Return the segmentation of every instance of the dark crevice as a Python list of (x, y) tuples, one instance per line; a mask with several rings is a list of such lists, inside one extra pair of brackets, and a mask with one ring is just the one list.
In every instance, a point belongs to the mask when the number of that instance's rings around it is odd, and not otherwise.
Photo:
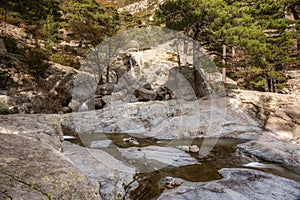
[(286, 112), (285, 114), (289, 117), (290, 117), (291, 121), (296, 124), (299, 125), (300, 125), (300, 123), (293, 119), (295, 118), (290, 114)]
[(8, 198), (11, 200), (14, 199), (5, 192), (7, 191), (2, 192), (2, 194), (3, 194)]
[[(250, 102), (246, 102), (244, 103), (252, 105), (254, 109), (253, 108), (253, 113), (250, 113), (250, 115), (254, 115), (255, 119), (259, 119), (261, 122), (260, 128), (263, 128), (261, 129), (266, 130), (266, 125), (270, 115), (271, 111), (267, 109), (265, 109), (259, 106), (254, 103)], [(264, 119), (260, 116), (262, 115), (266, 117)], [(261, 111), (265, 110), (264, 111), (264, 112)]]
[(134, 179), (127, 184), (125, 185), (124, 186), (125, 193), (122, 199), (125, 200), (126, 200), (127, 195), (129, 195), (130, 189), (130, 185), (134, 183), (134, 182), (138, 180), (138, 174), (136, 173), (133, 178)]

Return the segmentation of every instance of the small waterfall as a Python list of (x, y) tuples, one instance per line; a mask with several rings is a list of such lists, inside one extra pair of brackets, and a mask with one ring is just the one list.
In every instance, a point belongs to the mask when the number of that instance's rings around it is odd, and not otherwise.
[(87, 103), (89, 102), (87, 101), (83, 102), (79, 107), (78, 112), (82, 112), (90, 110), (89, 109)]
[(64, 140), (77, 139), (77, 137), (73, 136), (64, 135), (63, 138)]
[(281, 170), (280, 169), (278, 166), (271, 164), (265, 164), (257, 162), (251, 162), (247, 164), (244, 164), (243, 166), (255, 168), (268, 169), (277, 169)]
[(133, 67), (132, 59), (130, 57), (129, 61), (130, 65), (130, 73), (133, 78), (136, 79), (136, 75)]

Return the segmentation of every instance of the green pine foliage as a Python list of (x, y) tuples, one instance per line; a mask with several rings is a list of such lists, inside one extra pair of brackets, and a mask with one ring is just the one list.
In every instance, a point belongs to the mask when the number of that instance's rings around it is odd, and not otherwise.
[(88, 46), (92, 46), (94, 47), (103, 41), (104, 39), (113, 35), (119, 30), (119, 15), (117, 11), (114, 7), (108, 6), (101, 6), (94, 1), (90, 0), (85, 3), (74, 3), (69, 7), (66, 8), (66, 20), (67, 24), (66, 28), (73, 32), (75, 37)]
[[(214, 58), (220, 67), (227, 67), (231, 77), (239, 81), (241, 87), (249, 89), (274, 92), (278, 92), (285, 84), (288, 78), (283, 75), (286, 69), (299, 66), (300, 60), (300, 0), (263, 0), (259, 1), (253, 0), (166, 0), (155, 13), (155, 24), (183, 32), (199, 42)], [(0, 0), (0, 21), (24, 27), (25, 31), (31, 35), (36, 42), (36, 48), (44, 48), (43, 45), (38, 44), (41, 39), (45, 41), (45, 46), (50, 56), (41, 58), (73, 66), (78, 67), (77, 55), (82, 55), (119, 31), (130, 29), (143, 26), (141, 15), (132, 15), (128, 12), (118, 13), (114, 3), (108, 3), (103, 0), (40, 0), (36, 1), (26, 0)], [(8, 38), (4, 38), (10, 52), (18, 52), (28, 59), (31, 73), (36, 76), (43, 74), (39, 69), (43, 62), (39, 61), (35, 63), (29, 52), (16, 47), (17, 42), (12, 41)], [(70, 51), (66, 51), (67, 46), (61, 47), (59, 43), (63, 39), (68, 41), (79, 40), (79, 48), (72, 46)], [(222, 64), (222, 45), (227, 46), (226, 65)], [(140, 0), (124, 0), (119, 3), (125, 5)], [(236, 53), (235, 57), (231, 56), (233, 46)], [(60, 34), (60, 31), (68, 34), (66, 35)], [(35, 51), (34, 55), (39, 54)]]
[(44, 22), (49, 14), (50, 12), (54, 17), (56, 22), (60, 18), (59, 9), (59, 0), (40, 0), (36, 1), (26, 0), (18, 1), (20, 0), (0, 0), (1, 10), (2, 16), (1, 18), (7, 22), (16, 25), (24, 24), (27, 28), (27, 31), (35, 36), (39, 36), (38, 31), (41, 29)]
[(61, 24), (57, 21), (55, 21), (55, 19), (53, 15), (52, 14), (48, 14), (43, 26), (43, 31), (44, 39), (46, 43), (47, 48), (50, 49), (51, 49), (53, 45), (59, 41), (60, 35), (59, 31), (60, 25)]
[[(299, 63), (300, 53), (299, 23), (300, 5), (300, 1), (288, 0), (264, 0), (260, 1), (252, 0), (239, 0), (235, 1), (229, 0), (167, 0), (156, 13), (156, 23), (169, 28), (185, 32), (194, 39), (199, 41), (202, 46), (207, 49), (209, 53), (223, 58), (222, 51), (222, 46), (226, 44), (229, 54), (232, 46), (236, 49), (236, 54), (234, 58), (229, 55), (225, 58), (227, 65), (226, 67), (235, 72), (233, 77), (243, 79), (241, 87), (251, 89), (264, 91), (277, 92), (284, 86), (287, 79), (282, 72), (295, 63)], [(225, 67), (221, 63), (217, 63), (221, 67)]]
[(68, 66), (78, 69), (80, 68), (80, 63), (78, 59), (73, 56), (66, 54), (54, 53), (49, 56), (49, 60), (53, 62), (58, 63), (62, 65)]

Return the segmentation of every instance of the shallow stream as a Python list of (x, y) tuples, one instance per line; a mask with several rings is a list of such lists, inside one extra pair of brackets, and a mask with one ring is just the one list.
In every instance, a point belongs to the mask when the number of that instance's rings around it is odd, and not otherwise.
[[(211, 145), (214, 145), (213, 148), (207, 156), (200, 158), (198, 153), (187, 152), (188, 156), (193, 158), (197, 162), (182, 166), (162, 165), (154, 164), (148, 165), (143, 162), (133, 162), (124, 157), (120, 152), (120, 149), (129, 149), (133, 147), (139, 148), (136, 150), (139, 151), (145, 147), (174, 147), (182, 145), (196, 145), (200, 148), (203, 144), (203, 139), (197, 139), (163, 140), (159, 140), (152, 138), (141, 138), (140, 136), (131, 134), (111, 134), (86, 134), (84, 136), (69, 139), (70, 142), (78, 144), (87, 147), (91, 147), (93, 142), (98, 141), (102, 142), (105, 141), (103, 146), (93, 147), (106, 151), (116, 158), (123, 161), (125, 164), (134, 166), (138, 171), (133, 181), (125, 187), (127, 192), (125, 199), (141, 200), (148, 199), (155, 199), (167, 188), (163, 185), (161, 180), (167, 177), (172, 177), (194, 182), (204, 182), (213, 180), (222, 179), (222, 177), (217, 171), (223, 168), (249, 168), (256, 169), (298, 181), (300, 182), (300, 173), (293, 169), (289, 169), (279, 164), (262, 161), (250, 155), (245, 155), (237, 151), (236, 150), (238, 144), (246, 142), (248, 140), (231, 138), (219, 138), (214, 146), (215, 139), (211, 138)], [(206, 141), (205, 145), (210, 145), (210, 142)], [(244, 166), (250, 163), (250, 166)]]

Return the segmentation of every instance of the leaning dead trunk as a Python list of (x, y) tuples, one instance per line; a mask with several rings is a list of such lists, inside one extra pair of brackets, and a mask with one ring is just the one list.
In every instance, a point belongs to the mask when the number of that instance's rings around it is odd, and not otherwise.
[(200, 69), (201, 65), (200, 56), (200, 46), (198, 42), (194, 41), (193, 44), (193, 67), (195, 92), (197, 98), (200, 98), (208, 94), (209, 93), (208, 90), (207, 84), (206, 84), (204, 79), (204, 75)]
[(267, 76), (268, 75), (264, 74), (264, 86), (265, 92), (269, 92), (269, 86)]

